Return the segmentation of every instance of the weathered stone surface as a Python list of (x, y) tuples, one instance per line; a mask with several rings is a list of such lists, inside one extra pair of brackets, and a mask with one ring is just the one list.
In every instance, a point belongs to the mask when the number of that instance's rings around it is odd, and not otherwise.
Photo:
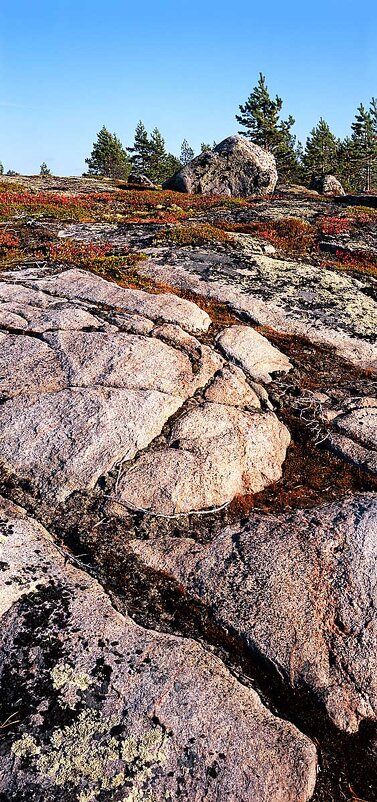
[(311, 188), (322, 194), (329, 195), (346, 195), (345, 191), (341, 183), (335, 176), (330, 174), (325, 174), (327, 175), (314, 176), (311, 184)]
[(224, 254), (208, 249), (180, 249), (167, 255), (166, 250), (150, 248), (151, 261), (143, 264), (139, 271), (142, 275), (226, 304), (237, 313), (248, 316), (255, 324), (271, 327), (279, 332), (306, 337), (315, 344), (332, 346), (339, 355), (360, 367), (377, 369), (377, 303), (369, 287), (364, 281), (339, 272), (300, 262), (276, 259), (257, 254), (241, 262), (229, 253)]
[(336, 452), (360, 467), (372, 473), (377, 475), (377, 398), (359, 398), (350, 401), (347, 408), (333, 418), (334, 430), (330, 435), (330, 445)]
[(316, 776), (315, 746), (289, 723), (273, 716), (261, 703), (256, 693), (239, 684), (219, 661), (193, 641), (148, 631), (115, 611), (100, 585), (93, 578), (68, 564), (55, 547), (46, 530), (7, 502), (1, 505), (2, 574), (0, 654), (1, 695), (4, 715), (15, 722), (2, 732), (0, 792), (10, 802), (27, 802), (33, 798), (49, 802), (73, 802), (165, 800), (192, 802), (227, 800), (235, 802), (307, 802), (313, 793)]
[(0, 450), (1, 460), (6, 469), (31, 482), (44, 500), (52, 503), (62, 500), (75, 490), (93, 488), (99, 477), (122, 459), (132, 459), (139, 450), (145, 448), (160, 432), (165, 422), (181, 405), (183, 399), (152, 390), (151, 391), (97, 387), (71, 388), (58, 392), (41, 394), (37, 396), (25, 396), (6, 402), (0, 406)]
[(94, 385), (145, 390), (154, 390), (184, 399), (193, 394), (197, 388), (206, 384), (221, 363), (221, 358), (209, 348), (203, 347), (202, 358), (199, 362), (199, 368), (194, 374), (189, 356), (157, 339), (132, 334), (115, 332), (60, 332), (46, 335), (46, 340), (55, 351), (66, 371), (68, 383), (73, 386), (90, 386)]
[(210, 385), (205, 392), (205, 397), (207, 401), (238, 407), (247, 408), (260, 408), (262, 400), (268, 403), (268, 397), (266, 392), (261, 385), (251, 385), (246, 381), (244, 373), (240, 369), (233, 365), (229, 365), (216, 374)]
[(211, 151), (205, 151), (195, 158), (164, 183), (164, 188), (182, 192), (218, 195), (244, 196), (253, 195), (267, 195), (274, 191), (277, 181), (276, 163), (272, 154), (267, 152), (244, 137), (236, 135), (226, 138)]
[(194, 333), (207, 330), (211, 322), (208, 314), (191, 302), (169, 293), (153, 294), (140, 290), (126, 289), (105, 280), (95, 275), (79, 269), (71, 269), (57, 275), (32, 282), (32, 288), (73, 300), (77, 299), (84, 300), (116, 307), (127, 312), (135, 313), (157, 321), (161, 319), (167, 322), (177, 324), (188, 331)]
[(83, 309), (72, 305), (51, 305), (48, 309), (17, 303), (0, 303), (0, 328), (38, 333), (54, 330), (106, 329), (104, 322)]
[(271, 374), (278, 372), (288, 372), (292, 367), (288, 358), (271, 344), (266, 338), (250, 327), (244, 326), (230, 326), (218, 337), (218, 343), (229, 359), (235, 360), (253, 379), (271, 382)]
[[(12, 283), (0, 282), (4, 300), (0, 307), (20, 304), (24, 323), (40, 330), (37, 335), (0, 333), (0, 398), (7, 402), (0, 406), (0, 459), (5, 469), (30, 482), (46, 503), (60, 501), (76, 489), (92, 489), (99, 478), (121, 459), (130, 460), (160, 433), (165, 423), (196, 390), (207, 385), (223, 364), (222, 356), (208, 346), (203, 345), (177, 325), (167, 323), (154, 326), (152, 321), (138, 314), (118, 313), (122, 325), (131, 326), (130, 317), (135, 320), (135, 328), (155, 336), (145, 336), (115, 330), (116, 304), (120, 288), (83, 271), (67, 271), (71, 274), (67, 283), (66, 273), (41, 280), (46, 290), (25, 287), (19, 281)], [(183, 302), (183, 318), (206, 328), (206, 315), (194, 304)], [(85, 295), (96, 311), (100, 309), (108, 291), (109, 297), (103, 313), (112, 323), (90, 314), (80, 304)], [(134, 305), (131, 290), (128, 295), (130, 307), (148, 304), (148, 293), (137, 293)], [(72, 300), (60, 299), (59, 286), (67, 296), (72, 289)], [(151, 299), (166, 298), (160, 305), (161, 313), (168, 296), (149, 295)], [(64, 312), (63, 317), (56, 317), (57, 307)], [(72, 273), (79, 283), (71, 286)], [(172, 344), (158, 338), (159, 333)]]
[(65, 373), (55, 352), (49, 345), (33, 337), (20, 335), (0, 333), (0, 399), (11, 398), (20, 394), (51, 392), (61, 389), (67, 384)]
[(171, 575), (184, 586), (185, 590), (208, 607), (217, 624), (235, 632), (248, 647), (270, 660), (293, 686), (308, 686), (326, 707), (329, 716), (340, 729), (356, 731), (362, 719), (377, 719), (377, 540), (377, 496), (365, 494), (312, 510), (300, 510), (284, 515), (251, 515), (247, 526), (228, 528), (204, 547), (190, 539), (165, 538), (132, 544), (133, 550), (147, 565)]
[(157, 337), (168, 343), (185, 351), (192, 356), (196, 358), (200, 357), (202, 353), (202, 347), (199, 340), (186, 332), (179, 326), (173, 324), (166, 323), (155, 326), (153, 330), (153, 336)]
[[(162, 514), (174, 514), (220, 506), (232, 500), (235, 495), (260, 491), (267, 485), (280, 478), (282, 465), (290, 439), (289, 432), (273, 413), (248, 413), (232, 407), (218, 404), (205, 403), (185, 414), (174, 424), (170, 438), (170, 448), (150, 452), (138, 458), (130, 470), (125, 472), (119, 485), (119, 500), (125, 505), (146, 509)], [(115, 501), (113, 507), (121, 515), (123, 510)]]

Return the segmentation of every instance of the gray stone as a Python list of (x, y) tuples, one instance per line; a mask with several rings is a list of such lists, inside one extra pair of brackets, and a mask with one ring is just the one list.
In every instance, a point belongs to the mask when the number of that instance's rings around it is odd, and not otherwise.
[(341, 183), (335, 176), (330, 174), (325, 174), (327, 175), (322, 175), (313, 177), (311, 184), (311, 188), (322, 194), (327, 195), (346, 195), (345, 191)]
[(325, 706), (328, 714), (337, 727), (350, 732), (356, 731), (362, 719), (377, 720), (377, 496), (365, 494), (313, 510), (300, 510), (284, 515), (251, 515), (246, 526), (229, 527), (204, 546), (190, 539), (164, 538), (132, 542), (133, 552), (150, 568), (164, 572), (164, 578), (174, 577), (186, 593), (206, 606), (217, 625), (236, 634), (251, 651), (268, 659), (293, 687), (308, 687)]
[(334, 428), (330, 433), (329, 438), (330, 447), (338, 454), (363, 469), (377, 475), (377, 398), (357, 398), (350, 401), (341, 412), (332, 416), (332, 420)]
[(274, 191), (277, 181), (276, 163), (273, 155), (245, 138), (237, 135), (226, 138), (211, 151), (205, 151), (191, 161), (163, 184), (163, 188), (181, 192), (219, 195), (239, 196), (266, 195)]
[(218, 338), (218, 343), (228, 358), (235, 361), (254, 379), (268, 383), (271, 379), (271, 374), (279, 372), (288, 372), (292, 367), (288, 358), (271, 344), (266, 338), (250, 327), (238, 325), (225, 329)]
[(228, 800), (232, 802), (307, 802), (313, 793), (316, 777), (316, 747), (291, 724), (274, 716), (264, 707), (256, 693), (238, 683), (217, 659), (192, 640), (148, 631), (115, 610), (98, 582), (66, 561), (42, 526), (5, 501), (0, 510), (2, 551), (1, 594), (0, 674), (2, 698), (10, 708), (12, 724), (2, 732), (0, 793), (10, 799), (41, 799), (45, 802), (90, 802), (98, 799), (131, 802), (179, 799), (183, 802)]
[(244, 408), (260, 408), (261, 397), (268, 403), (268, 398), (267, 394), (262, 386), (251, 386), (246, 380), (244, 373), (240, 369), (233, 365), (229, 365), (219, 372), (215, 376), (205, 393), (206, 400), (211, 402)]
[(144, 187), (151, 189), (155, 188), (154, 183), (144, 174), (132, 171), (128, 177), (128, 183), (131, 184)]

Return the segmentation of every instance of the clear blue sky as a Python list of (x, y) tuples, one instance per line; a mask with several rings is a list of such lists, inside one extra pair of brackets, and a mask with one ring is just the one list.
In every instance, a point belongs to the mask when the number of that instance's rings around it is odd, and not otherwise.
[(56, 174), (81, 174), (96, 134), (103, 124), (119, 135), (124, 145), (131, 144), (136, 123), (141, 118), (149, 130), (158, 125), (170, 150), (178, 154), (184, 136), (197, 151), (201, 141), (218, 141), (238, 130), (234, 115), (255, 84), (260, 70), (265, 73), (270, 91), (284, 97), (284, 112), (296, 117), (296, 134), (303, 140), (322, 114), (339, 137), (346, 134), (360, 100), (367, 104), (373, 94), (377, 97), (377, 0), (270, 0), (266, 3), (259, 0), (189, 0), (9, 0), (2, 0), (0, 20), (0, 156), (5, 168), (25, 173), (37, 172), (44, 159)]

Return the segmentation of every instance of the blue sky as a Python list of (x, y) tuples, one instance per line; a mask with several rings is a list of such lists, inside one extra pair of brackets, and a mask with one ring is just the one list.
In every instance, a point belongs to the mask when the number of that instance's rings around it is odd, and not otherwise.
[(377, 95), (377, 5), (375, 0), (271, 0), (263, 3), (258, 0), (201, 0), (139, 0), (64, 0), (2, 0), (0, 20), (0, 159), (6, 168), (25, 173), (35, 173), (44, 159), (55, 174), (81, 174), (96, 134), (103, 124), (119, 135), (124, 145), (132, 144), (135, 126), (141, 118), (149, 130), (158, 125), (170, 150), (177, 153), (185, 136), (197, 151), (201, 141), (218, 141), (238, 130), (234, 116), (256, 83), (260, 70), (266, 75), (270, 92), (282, 95), (285, 115), (292, 113), (296, 119), (295, 133), (303, 140), (322, 114), (338, 137), (346, 135), (358, 104)]

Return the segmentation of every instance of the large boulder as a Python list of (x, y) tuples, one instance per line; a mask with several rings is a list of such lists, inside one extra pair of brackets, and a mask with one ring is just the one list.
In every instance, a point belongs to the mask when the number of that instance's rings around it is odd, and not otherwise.
[(277, 181), (276, 163), (273, 155), (245, 138), (237, 135), (225, 139), (215, 147), (213, 151), (207, 151), (202, 153), (177, 172), (163, 184), (163, 188), (186, 193), (236, 196), (267, 195), (274, 191)]
[(322, 194), (335, 195), (345, 195), (345, 191), (342, 185), (338, 179), (334, 175), (329, 174), (325, 175), (313, 176), (310, 188)]

